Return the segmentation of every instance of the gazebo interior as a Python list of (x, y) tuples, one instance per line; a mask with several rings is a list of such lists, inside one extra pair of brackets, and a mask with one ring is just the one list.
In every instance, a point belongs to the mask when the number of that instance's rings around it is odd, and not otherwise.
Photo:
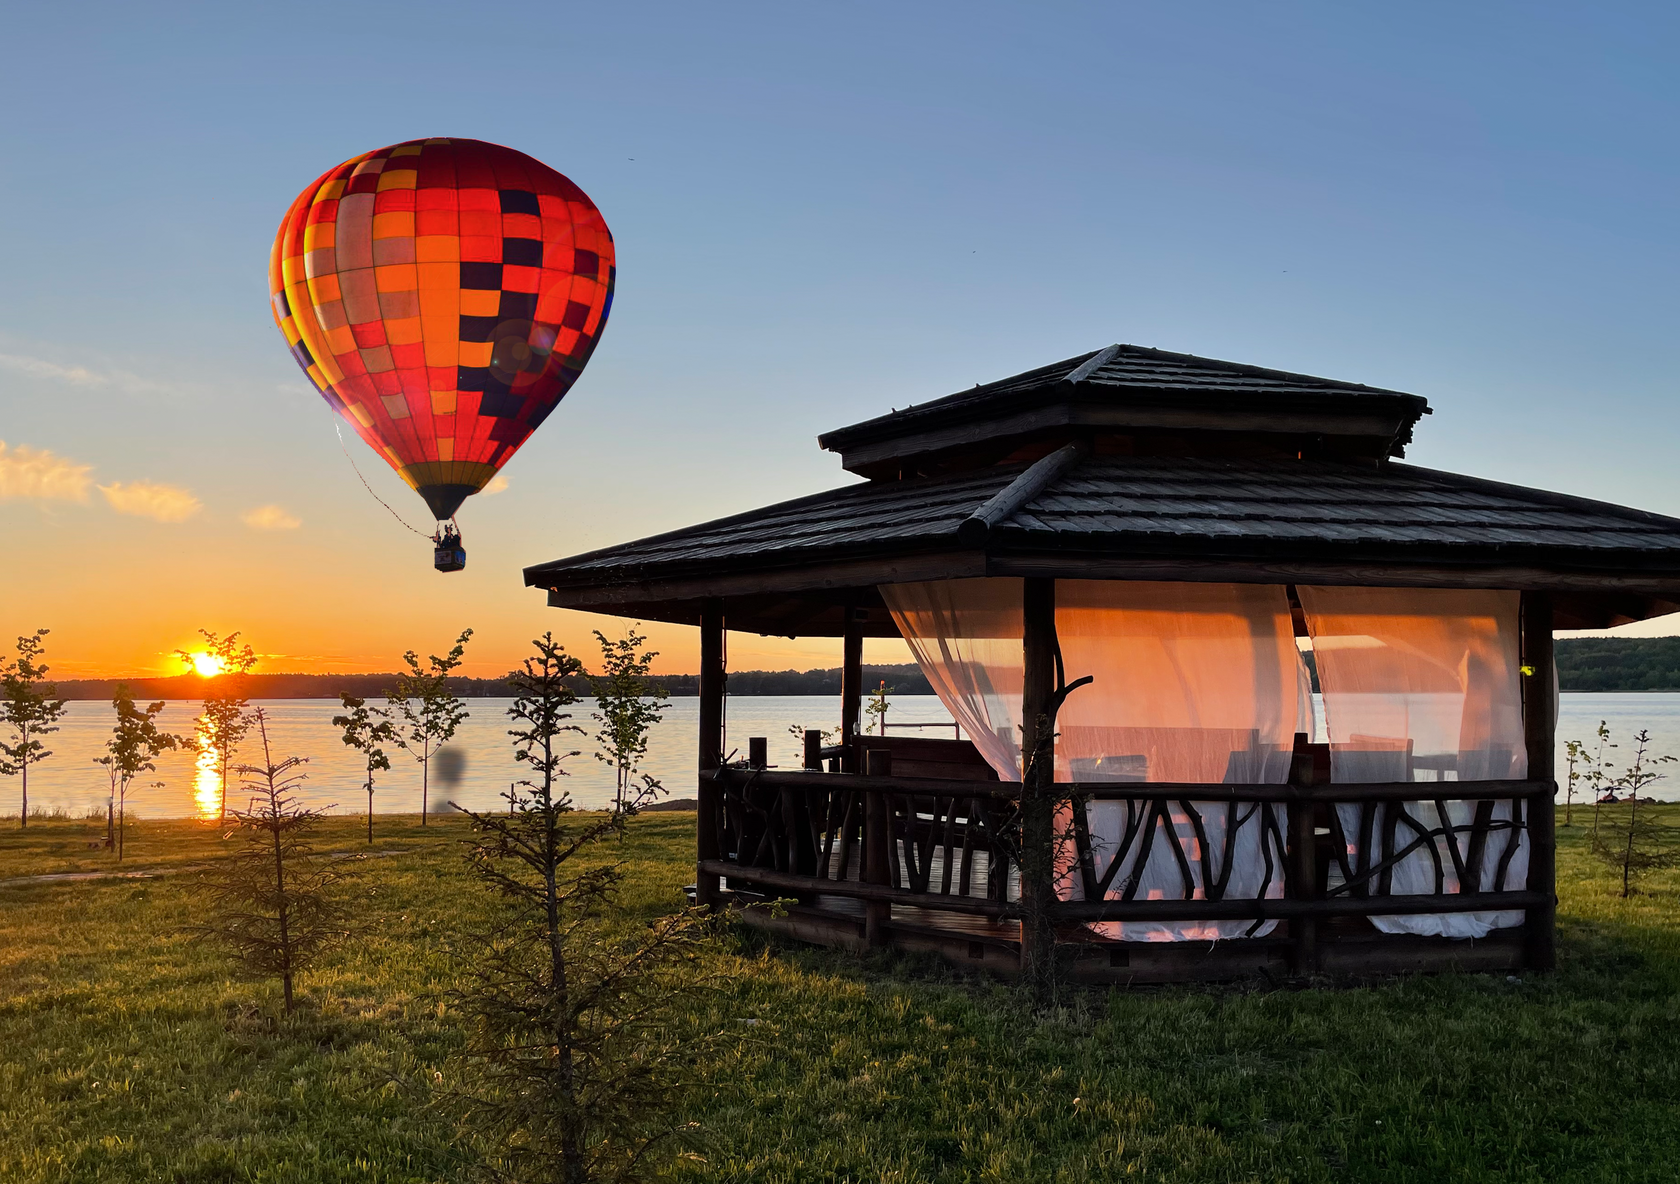
[[(1149, 982), (1237, 976), (1550, 967), (1553, 959), (1554, 629), (1615, 626), (1680, 608), (1680, 519), (1399, 462), (1428, 404), (1417, 395), (1119, 345), (837, 430), (819, 438), (860, 483), (526, 570), (552, 605), (701, 628), (697, 899), (720, 908), (782, 899), (781, 909), (742, 909), (742, 919), (821, 944), (922, 949), (1009, 976), (1042, 944), (1078, 981)], [(838, 742), (807, 732), (801, 769), (771, 767), (765, 738), (725, 737), (725, 631), (841, 638), (843, 690)], [(862, 732), (862, 639), (901, 636), (957, 724), (957, 740)], [(1055, 825), (1035, 831), (1022, 800), (1047, 791)]]

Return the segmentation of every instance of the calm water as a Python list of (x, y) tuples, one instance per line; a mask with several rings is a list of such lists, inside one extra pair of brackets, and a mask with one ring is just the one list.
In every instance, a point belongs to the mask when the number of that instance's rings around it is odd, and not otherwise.
[[(308, 803), (359, 813), (366, 809), (360, 755), (344, 746), (329, 720), (342, 709), (336, 700), (280, 700), (259, 702), (267, 714), (274, 754), (309, 757), (303, 797)], [(79, 814), (104, 807), (108, 791), (105, 770), (93, 764), (108, 737), (113, 713), (103, 701), (70, 703), (61, 732), (50, 739), (54, 755), (31, 773), (31, 806)], [(432, 775), (433, 802), (450, 799), (472, 808), (493, 808), (519, 773), (506, 732), (508, 700), (468, 699), (471, 714), (449, 746), (459, 754), (460, 776), (453, 785), (441, 784), (436, 763)], [(1561, 703), (1559, 772), (1563, 772), (1561, 741), (1590, 738), (1600, 718), (1607, 721), (1621, 747), (1614, 755), (1622, 765), (1636, 730), (1650, 729), (1654, 754), (1680, 756), (1680, 693), (1584, 694), (1563, 694)], [(789, 728), (836, 726), (839, 718), (839, 697), (765, 696), (730, 699), (728, 710), (728, 746), (744, 751), (749, 736), (769, 736), (772, 763), (797, 767), (802, 744)], [(129, 796), (130, 809), (144, 817), (214, 816), (220, 786), (212, 769), (197, 768), (189, 755), (165, 754), (155, 774), (141, 777)], [(692, 797), (698, 699), (672, 699), (663, 722), (655, 728), (644, 768), (663, 781), (673, 796)], [(579, 806), (602, 805), (611, 799), (612, 776), (594, 757), (592, 706), (587, 700), (575, 708), (575, 721), (587, 730), (572, 744), (583, 753), (569, 761), (568, 787)], [(397, 751), (391, 771), (378, 775), (374, 805), (377, 812), (417, 812), (420, 808), (420, 766)], [(950, 721), (936, 697), (895, 696), (890, 719), (897, 721)], [(160, 718), (165, 729), (183, 734), (193, 729), (196, 703), (170, 702)], [(1676, 772), (1647, 791), (1654, 797), (1680, 801), (1680, 764)], [(0, 813), (17, 811), (17, 779), (0, 779)], [(230, 778), (229, 804), (245, 802)], [(252, 759), (257, 753), (254, 733), (242, 759)], [(929, 736), (951, 736), (949, 727), (922, 732)]]
[[(315, 806), (337, 805), (342, 812), (365, 812), (362, 757), (343, 744), (330, 719), (343, 711), (337, 700), (289, 700), (253, 701), (265, 711), (273, 756), (301, 755), (309, 759), (302, 799)], [(60, 732), (50, 738), (52, 757), (30, 771), (31, 810), (103, 811), (109, 790), (106, 770), (94, 763), (109, 738), (114, 715), (108, 702), (70, 702)], [(469, 715), (448, 747), (458, 754), (459, 780), (443, 785), (436, 757), (430, 774), (433, 809), (447, 798), (474, 809), (495, 808), (511, 782), (524, 775), (512, 755), (506, 699), (466, 699)], [(835, 727), (839, 720), (839, 697), (739, 697), (728, 702), (728, 745), (745, 752), (748, 736), (769, 736), (772, 764), (798, 766), (803, 744), (788, 727)], [(221, 784), (211, 761), (197, 767), (189, 754), (168, 753), (159, 758), (157, 772), (138, 777), (128, 796), (129, 810), (143, 817), (215, 816)], [(693, 797), (698, 698), (671, 699), (664, 720), (654, 730), (643, 769), (663, 781), (673, 797)], [(568, 744), (582, 753), (568, 761), (567, 788), (580, 806), (600, 806), (612, 800), (612, 771), (595, 758), (593, 704), (585, 699), (573, 709), (574, 722), (586, 729)], [(415, 813), (421, 809), (421, 766), (401, 751), (392, 751), (392, 770), (376, 774), (375, 812)], [(935, 697), (897, 696), (889, 718), (914, 721), (951, 719)], [(158, 719), (163, 729), (178, 734), (192, 732), (198, 703), (170, 701)], [(16, 778), (0, 778), (0, 813), (16, 814), (18, 787)], [(234, 762), (260, 760), (260, 743), (254, 728)], [(229, 806), (246, 804), (230, 772)], [(928, 735), (951, 736), (949, 726)]]

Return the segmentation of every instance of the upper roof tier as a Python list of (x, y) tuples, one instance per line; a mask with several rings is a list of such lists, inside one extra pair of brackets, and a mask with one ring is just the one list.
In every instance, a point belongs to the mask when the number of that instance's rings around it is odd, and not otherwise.
[(822, 447), (840, 454), (845, 469), (872, 478), (893, 478), (953, 471), (1034, 457), (1075, 438), (1109, 437), (1139, 456), (1312, 456), (1377, 459), (1402, 456), (1418, 419), (1431, 411), (1423, 397), (1390, 390), (1118, 343), (1093, 352), (835, 430), (818, 437)]

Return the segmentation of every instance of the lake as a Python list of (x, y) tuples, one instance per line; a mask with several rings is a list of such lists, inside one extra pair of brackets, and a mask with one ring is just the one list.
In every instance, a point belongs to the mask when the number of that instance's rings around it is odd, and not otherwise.
[[(342, 710), (336, 699), (256, 701), (267, 716), (274, 755), (309, 757), (303, 800), (359, 814), (366, 808), (360, 755), (342, 744), (330, 718)], [(94, 764), (111, 732), (112, 712), (107, 702), (70, 702), (61, 731), (48, 739), (55, 755), (31, 771), (31, 806), (79, 815), (104, 808), (109, 788), (104, 770)], [(441, 785), (436, 764), (432, 776), (433, 803), (448, 799), (475, 809), (494, 809), (521, 771), (511, 755), (505, 699), (465, 699), (470, 714), (450, 746), (459, 756), (459, 780)], [(1562, 741), (1590, 739), (1600, 718), (1607, 721), (1620, 747), (1615, 754), (1620, 765), (1635, 731), (1650, 729), (1654, 754), (1680, 756), (1680, 693), (1566, 693), (1561, 697), (1559, 775), (1563, 770)], [(797, 768), (803, 744), (789, 729), (836, 726), (839, 716), (838, 696), (743, 696), (728, 700), (727, 745), (745, 752), (748, 736), (768, 736), (772, 763)], [(129, 797), (129, 810), (144, 817), (215, 816), (219, 784), (212, 767), (197, 766), (189, 754), (170, 753), (159, 759), (157, 773), (139, 778)], [(654, 729), (644, 767), (676, 797), (693, 797), (698, 698), (671, 699), (663, 722)], [(600, 806), (612, 800), (612, 770), (594, 758), (592, 703), (585, 700), (574, 709), (574, 721), (586, 729), (571, 745), (583, 753), (567, 762), (567, 787), (579, 806)], [(420, 766), (400, 751), (393, 753), (393, 769), (376, 777), (375, 812), (414, 813), (420, 809)], [(894, 696), (891, 721), (944, 723), (947, 727), (925, 731), (928, 736), (950, 736), (949, 715), (932, 696)], [(191, 731), (198, 704), (170, 701), (159, 719), (167, 731)], [(1647, 791), (1659, 799), (1680, 800), (1679, 771)], [(17, 809), (17, 778), (0, 779), (0, 812)], [(254, 731), (240, 759), (255, 759), (257, 739)], [(229, 805), (245, 802), (230, 775)]]

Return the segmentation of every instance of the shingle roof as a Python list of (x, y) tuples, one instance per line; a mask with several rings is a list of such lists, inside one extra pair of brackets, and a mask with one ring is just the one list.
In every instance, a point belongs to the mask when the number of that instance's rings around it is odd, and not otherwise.
[[(1188, 555), (1272, 562), (1287, 559), (1479, 564), (1538, 563), (1576, 571), (1653, 572), (1680, 578), (1680, 519), (1395, 463), (1086, 456), (1071, 465), (1050, 485), (993, 526), (984, 544), (985, 554), (1099, 552), (1129, 556)], [(965, 549), (957, 531), (974, 510), (1021, 475), (1027, 466), (1015, 464), (946, 477), (860, 483), (725, 519), (526, 569), (526, 583), (548, 587), (582, 587), (680, 577), (723, 569), (736, 573), (792, 568), (820, 561)]]
[[(1181, 416), (1200, 416), (1203, 428), (1217, 428), (1221, 416), (1241, 415), (1243, 430), (1256, 430), (1255, 416), (1271, 421), (1279, 431), (1312, 425), (1319, 431), (1340, 421), (1351, 434), (1374, 434), (1384, 440), (1377, 455), (1399, 454), (1418, 418), (1430, 411), (1424, 398), (1392, 390), (1129, 345), (1112, 346), (825, 433), (818, 439), (822, 447), (846, 454), (879, 451), (882, 443), (898, 439), (926, 439), (928, 434), (1006, 417), (1006, 431), (1019, 431), (1021, 415), (1061, 404), (1080, 404), (1125, 422), (1128, 413), (1169, 411)], [(1151, 423), (1147, 414), (1136, 423)]]

